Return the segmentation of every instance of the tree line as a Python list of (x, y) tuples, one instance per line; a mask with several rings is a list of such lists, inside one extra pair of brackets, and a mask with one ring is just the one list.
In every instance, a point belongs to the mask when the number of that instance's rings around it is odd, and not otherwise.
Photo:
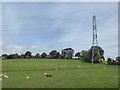
[[(51, 52), (48, 54), (45, 52), (44, 52), (41, 54), (38, 53), (34, 55), (33, 56), (31, 51), (27, 51), (23, 54), (19, 55), (18, 53), (12, 54), (6, 55), (8, 54), (2, 54), (2, 60), (9, 59), (24, 58), (45, 58), (49, 59), (47, 58), (54, 59), (73, 59), (74, 56), (74, 59), (78, 60), (82, 60), (86, 62), (91, 63), (92, 55), (92, 50), (93, 46), (88, 50), (83, 50), (79, 52), (75, 53), (74, 50), (75, 49), (70, 48), (66, 48), (64, 49), (60, 52), (59, 52), (56, 50), (49, 51)], [(99, 46), (94, 46), (95, 52), (94, 51), (96, 59), (95, 58), (94, 63), (100, 63), (98, 59), (97, 50), (98, 48), (99, 50), (101, 61), (105, 60), (104, 57), (104, 50)]]
[(120, 65), (120, 57), (118, 55), (118, 58), (117, 56), (115, 60), (110, 58), (107, 59), (107, 64), (112, 65)]
[(71, 48), (66, 48), (62, 50), (61, 53), (56, 50), (52, 50), (48, 55), (46, 52), (43, 52), (41, 55), (38, 53), (34, 55), (33, 56), (31, 51), (27, 51), (23, 54), (19, 55), (18, 53), (12, 54), (6, 55), (8, 54), (2, 54), (2, 58), (3, 60), (7, 59), (11, 59), (22, 58), (46, 58), (55, 59), (59, 58), (66, 59), (72, 59), (74, 52), (75, 51)]

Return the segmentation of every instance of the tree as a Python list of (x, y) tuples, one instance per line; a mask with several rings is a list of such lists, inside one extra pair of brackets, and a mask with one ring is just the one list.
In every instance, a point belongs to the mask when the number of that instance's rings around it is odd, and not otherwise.
[(49, 54), (50, 58), (54, 59), (56, 57), (57, 51), (56, 50), (52, 50)]
[(48, 55), (44, 52), (41, 54), (41, 58), (46, 58), (47, 56)]
[(119, 56), (117, 57), (116, 58), (116, 59), (119, 63), (120, 61), (120, 56)]
[(32, 55), (30, 51), (27, 51), (25, 54), (25, 58), (30, 58)]
[(86, 62), (91, 63), (91, 53), (90, 52), (86, 50), (82, 50), (81, 52), (81, 56), (82, 60)]
[(14, 59), (14, 54), (9, 54), (7, 57), (7, 59)]
[(7, 59), (8, 55), (6, 54), (2, 54), (2, 59)]
[[(94, 58), (93, 62), (95, 63), (99, 63), (102, 62), (102, 58), (104, 61), (104, 50), (99, 46), (92, 46), (89, 50), (89, 51), (92, 56), (92, 50), (94, 47)], [(99, 53), (99, 54), (98, 55), (98, 53)], [(91, 59), (92, 59), (92, 58), (91, 57)]]
[(81, 54), (82, 53), (78, 52), (75, 54), (75, 58), (76, 56), (79, 60), (81, 58)]
[(58, 51), (55, 55), (55, 58), (60, 58), (60, 53)]
[(20, 57), (19, 54), (15, 53), (14, 56), (14, 58), (19, 58)]
[[(83, 60), (83, 61), (87, 62), (92, 63), (91, 58), (92, 60), (92, 53), (93, 45), (88, 51), (86, 50), (82, 50), (81, 52), (81, 56)], [(95, 53), (94, 58), (95, 58), (93, 62), (96, 63), (100, 63), (99, 59), (98, 56), (99, 58), (97, 51), (100, 51), (99, 52), (101, 61), (103, 59), (104, 61), (104, 50), (99, 46), (94, 46), (94, 55)], [(100, 50), (98, 50), (98, 49), (99, 49)]]
[(120, 56), (117, 56), (116, 59), (117, 65), (120, 65)]
[(61, 53), (62, 57), (63, 58), (68, 59), (72, 59), (74, 52), (75, 51), (71, 48), (67, 48), (63, 49)]
[(117, 57), (116, 58), (117, 64), (120, 65), (120, 56), (119, 56)]
[(25, 58), (25, 54), (21, 54), (20, 57), (21, 58)]
[(38, 52), (35, 56), (35, 58), (40, 58), (40, 54)]

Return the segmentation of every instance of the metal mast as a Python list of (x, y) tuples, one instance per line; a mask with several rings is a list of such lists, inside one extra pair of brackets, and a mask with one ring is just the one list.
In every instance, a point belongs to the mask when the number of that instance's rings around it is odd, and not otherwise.
[[(93, 35), (92, 48), (92, 59), (91, 60), (93, 64), (95, 60), (95, 53), (99, 54), (97, 55), (99, 60), (100, 60), (100, 55), (98, 45), (98, 41), (97, 34), (96, 21), (96, 16), (93, 16)], [(97, 49), (97, 51), (95, 51), (95, 46)]]

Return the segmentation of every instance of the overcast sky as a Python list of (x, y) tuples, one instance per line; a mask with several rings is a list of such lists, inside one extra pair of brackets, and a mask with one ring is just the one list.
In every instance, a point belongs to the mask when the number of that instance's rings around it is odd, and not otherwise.
[(82, 50), (89, 50), (92, 44), (92, 17), (95, 15), (97, 19), (97, 24), (98, 42), (100, 46), (104, 49), (105, 53), (105, 57), (108, 58), (108, 57), (115, 58), (118, 54), (118, 3), (116, 2), (102, 2), (73, 2), (66, 2), (68, 3), (62, 2), (64, 3), (56, 2), (47, 3), (39, 2), (35, 2), (13, 3), (12, 2), (6, 3), (4, 2), (2, 5), (2, 40), (0, 43), (1, 46), (2, 44), (2, 50), (1, 54), (4, 53), (8, 53), (6, 54), (13, 53), (25, 53), (25, 51), (29, 50), (33, 52), (33, 54), (45, 52), (49, 53), (50, 51), (56, 49), (54, 50), (60, 51), (66, 47), (70, 47), (74, 49), (75, 53)]

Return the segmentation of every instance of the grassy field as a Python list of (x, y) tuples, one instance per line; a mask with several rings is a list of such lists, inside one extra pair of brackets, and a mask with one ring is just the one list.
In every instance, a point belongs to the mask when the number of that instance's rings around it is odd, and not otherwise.
[[(8, 79), (4, 78), (3, 79), (3, 88), (117, 88), (118, 86), (118, 67), (116, 66), (101, 64), (93, 64), (85, 63), (81, 61), (74, 60), (50, 59), (14, 59), (12, 60), (3, 60), (2, 63), (2, 67), (3, 73), (6, 73), (9, 77)], [(49, 73), (54, 77), (47, 77), (42, 73)], [(29, 79), (26, 79), (26, 76), (29, 76)]]

